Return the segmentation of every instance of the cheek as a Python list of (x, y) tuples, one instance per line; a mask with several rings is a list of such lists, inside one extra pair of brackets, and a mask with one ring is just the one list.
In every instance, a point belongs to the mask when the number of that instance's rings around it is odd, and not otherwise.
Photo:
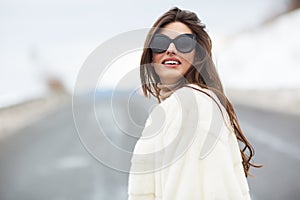
[(155, 63), (160, 63), (161, 57), (162, 59), (162, 54), (152, 54), (152, 59), (153, 57), (152, 62)]
[(187, 55), (187, 58), (189, 59), (187, 59), (190, 64), (192, 65), (194, 60), (195, 55), (195, 51), (192, 51), (191, 53)]
[(182, 57), (184, 60), (184, 65), (187, 67), (191, 67), (189, 66), (193, 65), (195, 53), (193, 52), (188, 54), (182, 55)]
[(152, 61), (154, 69), (154, 70), (158, 76), (160, 73), (160, 68), (161, 70), (160, 62), (162, 55), (160, 54), (152, 54)]

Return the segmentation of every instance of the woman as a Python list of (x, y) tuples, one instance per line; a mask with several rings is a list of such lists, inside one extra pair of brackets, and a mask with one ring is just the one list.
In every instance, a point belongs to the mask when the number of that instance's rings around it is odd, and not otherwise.
[[(130, 200), (162, 199), (167, 200), (226, 199), (235, 200), (250, 199), (249, 190), (246, 178), (249, 174), (250, 166), (259, 167), (250, 162), (255, 151), (244, 135), (239, 125), (237, 117), (231, 104), (225, 96), (222, 85), (212, 60), (211, 50), (212, 46), (210, 38), (206, 32), (205, 27), (200, 21), (195, 13), (179, 9), (175, 7), (164, 14), (157, 20), (148, 34), (141, 60), (140, 72), (143, 91), (146, 97), (152, 95), (157, 98), (159, 103), (150, 114), (141, 137), (136, 144), (131, 162), (131, 171), (129, 177), (129, 185), (128, 194)], [(239, 150), (238, 140), (242, 146)]]

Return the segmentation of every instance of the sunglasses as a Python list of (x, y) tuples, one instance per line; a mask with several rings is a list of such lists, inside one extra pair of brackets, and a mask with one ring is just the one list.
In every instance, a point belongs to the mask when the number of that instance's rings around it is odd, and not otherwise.
[(170, 44), (173, 43), (178, 51), (182, 53), (188, 53), (192, 51), (195, 47), (196, 43), (196, 35), (192, 34), (182, 34), (173, 39), (171, 39), (167, 36), (162, 34), (155, 34), (152, 39), (149, 46), (153, 53), (162, 53), (166, 51), (169, 47)]

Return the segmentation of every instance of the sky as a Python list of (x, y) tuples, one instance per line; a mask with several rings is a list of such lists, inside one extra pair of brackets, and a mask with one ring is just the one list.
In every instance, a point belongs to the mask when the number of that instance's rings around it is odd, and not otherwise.
[(275, 2), (271, 0), (229, 0), (225, 2), (221, 0), (193, 1), (163, 1), (159, 0), (145, 1), (126, 1), (66, 0), (62, 1), (54, 0), (0, 0), (0, 25), (1, 29), (0, 36), (0, 93), (3, 102), (8, 103), (36, 95), (43, 95), (47, 89), (42, 83), (45, 77), (52, 76), (57, 77), (63, 81), (68, 90), (72, 92), (78, 73), (81, 67), (89, 55), (100, 45), (105, 41), (124, 32), (144, 28), (149, 28), (160, 15), (174, 6), (196, 12), (207, 28), (208, 32), (215, 42), (215, 46), (225, 38), (256, 26), (273, 13), (280, 11), (285, 4), (286, 0), (279, 0)]

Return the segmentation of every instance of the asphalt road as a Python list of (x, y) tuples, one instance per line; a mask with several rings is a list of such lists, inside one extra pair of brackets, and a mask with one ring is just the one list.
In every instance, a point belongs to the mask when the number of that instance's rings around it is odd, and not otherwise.
[(300, 117), (281, 113), (260, 110), (245, 106), (235, 106), (240, 120), (241, 126), (255, 148), (256, 154), (254, 163), (263, 164), (263, 168), (251, 170), (251, 173), (256, 177), (248, 179), (252, 193), (253, 199), (257, 199), (262, 200), (267, 199), (278, 200), (282, 199), (291, 200), (300, 200), (300, 121)]
[[(147, 113), (152, 104), (138, 98), (132, 100), (136, 102), (130, 105), (120, 96), (116, 102), (114, 113), (109, 108), (111, 104), (107, 99), (99, 99), (94, 109), (83, 100), (77, 107), (77, 111), (82, 112), (78, 120), (81, 124), (76, 129), (73, 119), (72, 106), (69, 104), (61, 107), (43, 119), (5, 138), (0, 141), (0, 200), (107, 200), (127, 199), (127, 184), (128, 174), (118, 168), (127, 169), (128, 161), (124, 158), (100, 143), (108, 141), (97, 140), (99, 131), (93, 123), (95, 116), (103, 129), (101, 131), (106, 133), (109, 140), (118, 146), (129, 151), (133, 149), (136, 139), (125, 134), (123, 133), (132, 133), (135, 137), (142, 129), (141, 125), (145, 122)], [(235, 106), (243, 129), (256, 149), (255, 162), (265, 164), (264, 168), (250, 171), (257, 178), (248, 178), (253, 199), (271, 200), (294, 199), (300, 199), (300, 175), (299, 171), (300, 163), (300, 118), (293, 116), (263, 111), (243, 106)], [(92, 148), (96, 144), (102, 149)], [(101, 158), (101, 152), (106, 155)], [(118, 126), (113, 125), (118, 121)], [(134, 126), (129, 125), (134, 121)]]

